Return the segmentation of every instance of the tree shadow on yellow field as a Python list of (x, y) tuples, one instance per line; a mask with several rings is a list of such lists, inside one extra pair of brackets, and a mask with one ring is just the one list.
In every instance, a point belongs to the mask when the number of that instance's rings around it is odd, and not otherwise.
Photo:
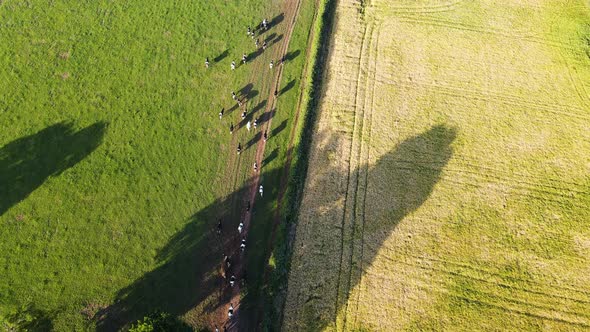
[(32, 135), (17, 139), (0, 148), (0, 216), (13, 206), (26, 198), (46, 181), (50, 176), (57, 176), (69, 168), (75, 165), (95, 150), (101, 143), (106, 130), (106, 123), (98, 122), (76, 132), (71, 123), (59, 123), (48, 127)]
[[(361, 166), (349, 172), (338, 170), (327, 171), (325, 175), (321, 175), (306, 187), (306, 192), (322, 192), (322, 188), (332, 179), (343, 179), (345, 195), (334, 195), (320, 204), (310, 203), (312, 210), (304, 213), (304, 223), (297, 226), (297, 237), (304, 236), (304, 243), (295, 243), (305, 249), (294, 257), (289, 285), (296, 299), (294, 303), (286, 302), (295, 306), (295, 313), (290, 307), (285, 309), (296, 316), (294, 326), (282, 326), (298, 330), (320, 330), (334, 325), (337, 319), (346, 326), (346, 312), (352, 290), (358, 285), (364, 272), (363, 268), (375, 260), (380, 248), (395, 230), (400, 221), (423, 205), (432, 193), (453, 153), (452, 144), (457, 134), (456, 130), (443, 125), (437, 125), (426, 131), (403, 141), (393, 150), (380, 157), (374, 165), (368, 165), (367, 161), (358, 160)], [(306, 204), (305, 198), (301, 209), (310, 209)]]

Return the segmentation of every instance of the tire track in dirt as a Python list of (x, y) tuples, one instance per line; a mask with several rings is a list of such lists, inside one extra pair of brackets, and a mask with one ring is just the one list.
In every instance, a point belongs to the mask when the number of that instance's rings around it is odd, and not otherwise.
[(374, 8), (380, 12), (398, 14), (396, 13), (407, 14), (421, 14), (434, 13), (445, 12), (453, 10), (458, 6), (465, 2), (465, 0), (457, 0), (455, 1), (450, 1), (438, 5), (414, 6), (393, 6), (388, 2), (385, 4), (379, 3), (375, 4)]
[[(546, 196), (542, 196), (543, 192), (539, 192), (538, 190), (527, 190), (516, 188), (510, 187), (511, 190), (499, 188), (495, 188), (496, 191), (505, 195), (515, 194), (521, 197), (533, 199), (538, 201), (547, 203), (548, 206), (549, 203), (553, 203), (557, 206), (563, 206), (564, 203), (566, 203), (570, 206), (580, 208), (587, 208), (587, 206), (581, 203), (578, 203), (572, 200), (574, 197), (567, 195), (554, 195), (553, 194), (554, 198), (549, 198)], [(473, 181), (471, 182), (456, 180), (451, 177), (444, 177), (444, 180), (449, 183), (457, 186), (461, 188), (467, 187), (472, 188), (479, 189), (483, 188), (481, 184), (477, 184)], [(412, 170), (409, 168), (399, 168), (405, 170)]]
[[(446, 168), (445, 173), (461, 175), (476, 178), (479, 180), (488, 180), (495, 183), (511, 185), (511, 187), (535, 190), (544, 193), (551, 195), (559, 195), (563, 196), (564, 191), (570, 195), (578, 194), (583, 195), (590, 194), (587, 188), (582, 184), (578, 184), (572, 183), (567, 186), (557, 186), (553, 184), (544, 183), (540, 181), (553, 180), (545, 177), (536, 177), (521, 173), (512, 174), (491, 168), (487, 167), (480, 167), (476, 165), (465, 163), (460, 163), (455, 167), (450, 167)], [(421, 162), (421, 169), (435, 170), (442, 164), (438, 162)], [(396, 159), (395, 163), (400, 164), (402, 169), (405, 163), (408, 169), (415, 164), (415, 161)], [(485, 181), (475, 181), (478, 183), (488, 183)]]
[[(422, 86), (432, 89), (436, 89), (442, 93), (446, 93), (450, 95), (459, 95), (464, 96), (468, 94), (470, 95), (465, 98), (473, 98), (477, 99), (479, 97), (486, 100), (498, 100), (503, 103), (511, 103), (517, 105), (521, 105), (529, 108), (534, 107), (548, 111), (555, 108), (560, 109), (566, 115), (571, 114), (566, 111), (577, 111), (581, 113), (587, 113), (585, 108), (575, 105), (567, 105), (556, 103), (549, 104), (541, 102), (528, 100), (515, 95), (497, 92), (489, 92), (479, 89), (469, 89), (453, 85), (437, 83), (431, 83), (424, 81), (420, 81), (414, 80), (410, 82), (405, 82), (395, 78), (396, 77), (388, 77), (384, 75), (380, 75), (378, 79), (379, 83), (387, 85), (411, 87), (416, 86)], [(580, 116), (580, 115), (572, 112), (572, 116)]]
[(578, 78), (579, 77), (577, 69), (568, 61), (566, 56), (563, 54), (563, 50), (559, 50), (558, 52), (561, 59), (564, 65), (566, 66), (567, 70), (568, 77), (571, 83), (573, 89), (577, 95), (581, 104), (587, 109), (590, 108), (590, 98), (584, 85)]
[(495, 102), (503, 104), (518, 106), (527, 109), (536, 109), (545, 113), (564, 116), (575, 119), (590, 121), (590, 117), (579, 114), (575, 111), (582, 113), (587, 113), (582, 109), (575, 106), (548, 104), (530, 101), (504, 94), (488, 93), (480, 90), (468, 89), (457, 87), (446, 86), (439, 84), (435, 84), (423, 83), (414, 81), (410, 83), (397, 80), (393, 80), (388, 82), (380, 82), (386, 85), (408, 87), (413, 87), (417, 85), (429, 88), (434, 89), (439, 93), (455, 97), (474, 100), (478, 100), (488, 102)]
[[(345, 262), (345, 249), (346, 251), (345, 243), (347, 238), (353, 239), (346, 234), (354, 230), (349, 226), (347, 221), (350, 221), (354, 226), (354, 217), (348, 219), (348, 214), (352, 212), (348, 205), (353, 204), (352, 211), (354, 210), (354, 201), (357, 199), (353, 196), (356, 189), (356, 182), (352, 184), (354, 169), (353, 160), (355, 155), (356, 133), (360, 125), (362, 133), (362, 125), (359, 118), (358, 109), (362, 72), (363, 51), (365, 47), (365, 43), (367, 38), (367, 27), (362, 24), (362, 33), (361, 44), (359, 50), (358, 59), (356, 65), (358, 71), (356, 83), (356, 90), (354, 98), (354, 119), (349, 152), (348, 165), (348, 169), (346, 177), (346, 189), (344, 197), (344, 209), (342, 214), (341, 229), (340, 260), (336, 290), (334, 320), (336, 323), (336, 329), (338, 329), (338, 316), (341, 300), (343, 306), (346, 306), (346, 295), (349, 287), (346, 283), (350, 281), (343, 273)], [(342, 300), (340, 299), (342, 294), (344, 295)], [(349, 262), (352, 258), (350, 255)], [(345, 312), (347, 307), (344, 307)]]
[[(541, 183), (536, 183), (519, 181), (518, 178), (504, 177), (497, 176), (493, 174), (486, 174), (481, 172), (455, 168), (447, 169), (443, 178), (448, 179), (457, 183), (462, 183), (469, 184), (475, 187), (482, 187), (487, 184), (494, 183), (503, 185), (517, 193), (524, 194), (531, 192), (536, 192), (540, 194), (551, 196), (557, 199), (570, 199), (578, 195), (588, 195), (590, 192), (582, 190), (574, 190), (567, 188), (559, 188), (546, 186)], [(414, 162), (400, 160), (396, 160), (397, 168), (401, 170), (409, 170), (413, 169), (428, 170), (437, 170), (436, 164), (431, 164), (425, 165), (423, 162), (422, 165), (418, 165)], [(462, 175), (464, 180), (472, 180), (469, 182), (463, 182), (456, 180), (456, 176), (449, 175)]]
[[(497, 281), (507, 276), (494, 274), (483, 276), (477, 276), (466, 274), (471, 270), (464, 266), (456, 267), (442, 259), (432, 260), (426, 257), (416, 258), (416, 261), (409, 261), (392, 258), (384, 254), (384, 259), (394, 264), (401, 264), (408, 268), (422, 271), (422, 273), (412, 274), (412, 279), (417, 285), (426, 290), (444, 293), (451, 296), (457, 296), (469, 301), (483, 301), (482, 297), (487, 297), (483, 304), (488, 304), (503, 310), (514, 311), (522, 315), (532, 315), (539, 318), (558, 321), (564, 323), (589, 327), (589, 315), (571, 309), (573, 302), (579, 306), (586, 306), (590, 298), (582, 300), (548, 293), (514, 286), (506, 281)], [(452, 290), (445, 287), (436, 287), (431, 280), (438, 280), (437, 284), (445, 285), (450, 277), (464, 279), (474, 284), (488, 284), (506, 292), (506, 294), (477, 290), (472, 286), (464, 289), (469, 295), (457, 294)], [(371, 278), (389, 280), (385, 275), (370, 274)], [(524, 294), (530, 296), (536, 296), (536, 302), (531, 299), (518, 299)], [(443, 267), (434, 267), (434, 262), (441, 263)], [(473, 269), (472, 273), (482, 273), (477, 269)], [(549, 316), (556, 313), (562, 317)]]
[[(445, 20), (429, 16), (419, 16), (421, 17), (398, 15), (401, 14), (415, 14), (413, 13), (389, 13), (381, 11), (379, 13), (387, 13), (391, 17), (396, 17), (399, 22), (411, 24), (419, 24), (453, 29), (461, 31), (479, 33), (525, 41), (563, 50), (575, 50), (575, 47), (571, 46), (571, 44), (560, 41), (556, 39), (552, 39), (540, 37), (533, 35), (531, 31), (517, 30), (505, 30), (494, 28), (485, 28), (480, 26), (467, 24), (449, 20)], [(385, 19), (381, 19), (382, 21), (386, 21)]]
[[(274, 242), (276, 234), (276, 229), (280, 221), (281, 204), (286, 188), (288, 180), (288, 172), (292, 155), (292, 145), (299, 116), (300, 108), (298, 104), (292, 126), (291, 133), (289, 138), (286, 157), (287, 161), (284, 167), (284, 172), (280, 180), (277, 201), (277, 205), (272, 222), (272, 227), (269, 241), (265, 253), (265, 262), (268, 262)], [(286, 55), (288, 50), (290, 41), (301, 6), (303, 0), (296, 1), (285, 1), (286, 6), (284, 10), (286, 16), (289, 21), (287, 28), (286, 36), (279, 54), (281, 58)], [(256, 329), (261, 330), (264, 317), (264, 304), (259, 298), (256, 304), (256, 317), (251, 320), (256, 322)], [(271, 102), (267, 103), (267, 111), (271, 113), (265, 130), (270, 130), (274, 113), (276, 110), (277, 99), (270, 93), (269, 99)], [(279, 65), (277, 73), (272, 85), (275, 91), (279, 91), (281, 81), (284, 67)], [(258, 146), (256, 156), (256, 160), (263, 160), (266, 142), (262, 141)], [(268, 269), (265, 267), (263, 274), (263, 285), (266, 285), (268, 281)], [(256, 197), (256, 189), (260, 180), (258, 172), (253, 189), (253, 196)]]
[[(358, 133), (358, 151), (355, 172), (355, 186), (353, 198), (351, 230), (350, 253), (348, 277), (345, 295), (345, 301), (343, 305), (343, 317), (342, 324), (343, 330), (347, 330), (347, 324), (349, 297), (353, 286), (353, 276), (356, 272), (354, 268), (355, 256), (355, 244), (357, 240), (357, 224), (359, 219), (359, 190), (361, 190), (362, 194), (366, 194), (366, 183), (363, 191), (361, 188), (361, 172), (367, 166), (365, 161), (363, 166), (363, 152), (365, 133), (366, 129), (367, 115), (371, 110), (367, 110), (367, 104), (368, 100), (367, 96), (371, 83), (369, 79), (370, 71), (369, 66), (372, 61), (371, 55), (374, 30), (374, 25), (366, 25), (367, 29), (367, 40), (363, 43), (362, 54), (366, 55), (366, 64), (361, 58), (361, 68), (366, 68), (360, 72), (366, 71), (362, 81), (359, 74), (359, 94), (362, 98), (357, 103), (357, 113), (361, 113), (360, 129)], [(364, 222), (361, 218), (361, 224)]]
[[(435, 257), (417, 256), (413, 255), (408, 257), (428, 264), (441, 263), (445, 265), (461, 271), (462, 273), (469, 272), (487, 276), (483, 280), (486, 282), (490, 282), (490, 280), (499, 278), (512, 281), (513, 282), (524, 282), (530, 285), (535, 285), (530, 289), (526, 289), (521, 287), (517, 287), (508, 283), (499, 283), (501, 286), (508, 287), (528, 292), (536, 293), (542, 295), (546, 295), (550, 297), (555, 297), (585, 304), (590, 304), (590, 292), (582, 289), (555, 284), (547, 283), (547, 284), (538, 282), (520, 277), (511, 276), (506, 274), (502, 274), (494, 270), (474, 266), (466, 263)], [(549, 293), (548, 290), (554, 290), (554, 289), (560, 292), (569, 292), (576, 293), (578, 297), (564, 296), (562, 293), (556, 294)], [(395, 249), (388, 247), (384, 247), (386, 250), (395, 251)], [(581, 299), (580, 297), (586, 297), (585, 299)], [(550, 287), (546, 288), (548, 284)]]
[(378, 24), (374, 30), (377, 35), (374, 45), (371, 49), (372, 55), (369, 56), (373, 67), (369, 67), (369, 72), (372, 76), (367, 82), (367, 90), (370, 91), (370, 98), (367, 98), (368, 104), (364, 105), (369, 114), (368, 119), (368, 126), (367, 133), (365, 137), (367, 139), (366, 148), (366, 156), (363, 167), (364, 175), (364, 188), (361, 206), (360, 218), (361, 222), (360, 247), (359, 268), (358, 289), (358, 295), (356, 300), (356, 304), (353, 324), (352, 328), (356, 328), (360, 301), (363, 289), (363, 285), (362, 281), (364, 274), (363, 270), (365, 227), (366, 217), (365, 213), (366, 209), (366, 202), (369, 183), (368, 182), (369, 167), (370, 165), (371, 135), (373, 119), (373, 111), (375, 107), (374, 100), (376, 85), (375, 79), (378, 65), (379, 45), (382, 24)]
[[(571, 63), (563, 52), (563, 49), (559, 49), (558, 53), (563, 63), (566, 67), (568, 71), (568, 76), (575, 92), (576, 92), (579, 98), (582, 105), (587, 109), (589, 108), (590, 104), (590, 97), (587, 92), (583, 84), (578, 78), (577, 80), (578, 74), (577, 69)], [(550, 33), (555, 33), (556, 29), (555, 24), (552, 22), (548, 30), (552, 32)], [(578, 49), (570, 45), (572, 51), (578, 51)], [(571, 40), (568, 44), (569, 45), (575, 44)]]

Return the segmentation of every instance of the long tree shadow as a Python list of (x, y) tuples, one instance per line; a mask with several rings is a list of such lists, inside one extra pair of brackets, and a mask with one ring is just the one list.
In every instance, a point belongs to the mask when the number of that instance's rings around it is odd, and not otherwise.
[[(223, 259), (226, 254), (233, 266), (241, 260), (245, 262), (257, 239), (249, 234), (248, 239), (249, 246), (244, 255), (239, 249), (241, 236), (237, 229), (249, 200), (248, 195), (252, 179), (248, 179), (243, 186), (229, 195), (212, 203), (190, 217), (184, 228), (171, 237), (167, 244), (157, 253), (155, 258), (159, 266), (141, 277), (117, 293), (116, 301), (107, 308), (98, 312), (94, 317), (98, 331), (115, 331), (127, 328), (135, 321), (154, 311), (164, 311), (176, 316), (202, 314), (206, 315), (218, 309), (221, 303), (227, 302), (231, 296), (231, 289), (226, 278), (231, 272), (239, 281), (243, 276), (236, 271), (223, 268)], [(277, 192), (270, 186), (265, 189), (265, 199), (259, 199), (251, 206), (250, 213), (272, 209), (272, 199), (266, 199)], [(279, 169), (263, 172), (264, 179), (273, 179), (279, 175)], [(259, 271), (248, 271), (248, 280), (258, 278)], [(220, 219), (222, 223), (221, 234), (217, 234), (217, 224)], [(203, 317), (191, 317), (191, 321), (203, 321)], [(258, 237), (258, 241), (265, 240), (266, 236)], [(190, 311), (198, 307), (200, 312)]]
[(59, 123), (46, 128), (33, 135), (20, 138), (7, 144), (0, 149), (0, 216), (14, 205), (28, 197), (31, 193), (39, 187), (51, 176), (57, 176), (69, 168), (75, 165), (95, 150), (101, 143), (106, 130), (106, 123), (98, 122), (77, 132), (71, 123)]
[[(297, 327), (289, 325), (288, 316), (286, 329), (318, 331), (334, 325), (336, 316), (345, 311), (352, 290), (358, 285), (363, 273), (361, 266), (372, 264), (384, 242), (390, 237), (401, 220), (422, 206), (431, 194), (453, 153), (452, 144), (457, 134), (455, 129), (439, 125), (423, 133), (403, 141), (392, 151), (384, 155), (373, 165), (364, 165), (351, 172), (323, 168), (315, 171), (313, 185), (305, 188), (308, 193), (323, 192), (325, 199), (303, 202), (301, 207), (305, 212), (299, 218), (297, 238), (306, 238), (305, 243), (301, 243), (308, 251), (298, 253), (293, 259), (289, 288), (295, 288), (297, 303), (286, 303), (287, 308), (292, 305), (298, 308)], [(325, 188), (333, 188), (335, 179), (344, 179), (348, 195), (328, 193)], [(363, 250), (359, 249), (359, 243), (365, 243)], [(341, 205), (342, 196), (346, 200)]]

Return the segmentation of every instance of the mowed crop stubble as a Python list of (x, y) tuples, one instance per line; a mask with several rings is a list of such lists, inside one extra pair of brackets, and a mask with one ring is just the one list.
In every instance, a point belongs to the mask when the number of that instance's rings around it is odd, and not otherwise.
[(283, 330), (506, 330), (586, 330), (590, 328), (590, 102), (588, 94), (590, 78), (590, 10), (584, 1), (555, 2), (551, 1), (338, 1), (325, 83), (296, 233)]

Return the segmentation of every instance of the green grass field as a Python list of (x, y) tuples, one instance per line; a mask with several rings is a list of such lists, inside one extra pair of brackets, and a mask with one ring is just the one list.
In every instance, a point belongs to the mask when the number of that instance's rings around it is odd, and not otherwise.
[[(249, 90), (248, 110), (262, 113), (272, 86), (267, 64), (276, 45), (271, 44), (269, 50), (232, 73), (230, 63), (255, 50), (253, 41), (246, 36), (246, 27), (258, 24), (262, 18), (281, 18), (282, 2), (267, 3), (255, 0), (169, 3), (148, 0), (138, 3), (55, 1), (50, 2), (0, 1), (0, 194), (0, 328), (66, 331), (121, 327), (155, 309), (167, 310), (197, 328), (208, 325), (207, 307), (219, 299), (208, 291), (219, 286), (214, 276), (223, 250), (211, 234), (218, 217), (224, 217), (230, 230), (237, 226), (243, 188), (250, 176), (256, 148), (248, 148), (236, 162), (235, 142), (255, 142), (243, 128), (230, 136), (228, 124), (240, 122), (238, 111), (232, 109), (231, 91)], [(247, 256), (251, 296), (247, 301), (253, 308), (262, 294), (262, 276), (266, 263), (266, 244), (271, 227), (279, 180), (290, 133), (295, 124), (289, 119), (295, 111), (315, 2), (303, 0), (281, 83), (282, 93), (266, 149), (262, 177), (268, 189), (260, 205), (253, 208), (258, 222), (250, 235), (251, 250)], [(266, 36), (286, 29), (280, 20)], [(222, 106), (227, 110), (223, 120), (217, 117)], [(208, 57), (212, 67), (205, 70), (204, 57)], [(97, 316), (108, 318), (108, 322), (97, 321)]]
[(586, 1), (403, 1), (338, 1), (323, 91), (296, 233), (283, 326), (284, 331), (581, 331), (590, 329), (590, 109), (589, 8)]

